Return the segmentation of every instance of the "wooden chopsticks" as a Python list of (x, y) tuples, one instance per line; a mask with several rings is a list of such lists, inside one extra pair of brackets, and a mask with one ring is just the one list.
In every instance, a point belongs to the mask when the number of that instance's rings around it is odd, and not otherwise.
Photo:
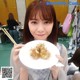
[(12, 43), (16, 45), (17, 44), (10, 34), (9, 33), (5, 28), (0, 28), (0, 30), (2, 30), (12, 42)]

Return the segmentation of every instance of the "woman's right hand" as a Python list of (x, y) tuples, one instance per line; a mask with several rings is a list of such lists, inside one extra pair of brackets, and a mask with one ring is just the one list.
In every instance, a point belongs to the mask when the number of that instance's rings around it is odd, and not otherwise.
[(16, 66), (17, 63), (18, 65), (19, 57), (19, 53), (20, 49), (25, 45), (22, 44), (18, 44), (14, 45), (14, 46), (12, 50), (13, 56), (13, 60)]
[(19, 67), (20, 69), (20, 80), (28, 80), (28, 76), (27, 69), (26, 69), (22, 66), (21, 65), (19, 61), (19, 53), (20, 49), (25, 45), (23, 44), (17, 44), (16, 46), (15, 44), (12, 50), (13, 54), (13, 58), (14, 66), (16, 67), (16, 71)]

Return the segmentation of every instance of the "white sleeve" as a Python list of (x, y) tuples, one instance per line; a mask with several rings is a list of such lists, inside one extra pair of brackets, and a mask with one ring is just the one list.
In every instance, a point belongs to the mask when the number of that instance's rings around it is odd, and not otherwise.
[(68, 53), (66, 47), (62, 44), (61, 48), (60, 53), (64, 60), (63, 62), (64, 66), (64, 69), (67, 74), (68, 66)]

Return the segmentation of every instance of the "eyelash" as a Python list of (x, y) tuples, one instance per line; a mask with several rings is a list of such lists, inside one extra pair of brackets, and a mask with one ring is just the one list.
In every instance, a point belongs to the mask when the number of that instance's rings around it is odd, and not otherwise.
[(33, 24), (37, 24), (37, 22), (35, 21), (30, 22)]
[(43, 22), (46, 24), (51, 23), (48, 21)]

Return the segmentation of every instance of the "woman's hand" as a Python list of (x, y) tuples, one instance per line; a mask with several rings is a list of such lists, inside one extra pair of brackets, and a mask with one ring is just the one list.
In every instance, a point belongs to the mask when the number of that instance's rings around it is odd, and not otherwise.
[[(58, 79), (59, 67), (58, 67), (55, 65), (51, 67), (52, 75), (53, 75), (53, 79), (57, 80)], [(60, 55), (56, 55), (56, 56), (61, 63), (63, 63), (63, 59)]]
[(12, 50), (13, 56), (13, 60), (15, 65), (18, 64), (19, 58), (19, 53), (20, 49), (25, 45), (22, 44), (17, 44), (16, 46), (15, 44)]
[(53, 78), (53, 80), (57, 80), (58, 79), (59, 67), (55, 66), (52, 66), (50, 70), (51, 70)]
[(59, 62), (63, 63), (63, 59), (60, 55), (56, 55), (57, 59), (58, 57)]
[(22, 66), (20, 65), (19, 60), (19, 53), (20, 49), (25, 45), (22, 44), (17, 44), (16, 46), (15, 44), (12, 50), (13, 54), (13, 60), (15, 67), (20, 68), (20, 74), (19, 72), (20, 76), (20, 80), (28, 80), (28, 76), (27, 69), (26, 69)]

